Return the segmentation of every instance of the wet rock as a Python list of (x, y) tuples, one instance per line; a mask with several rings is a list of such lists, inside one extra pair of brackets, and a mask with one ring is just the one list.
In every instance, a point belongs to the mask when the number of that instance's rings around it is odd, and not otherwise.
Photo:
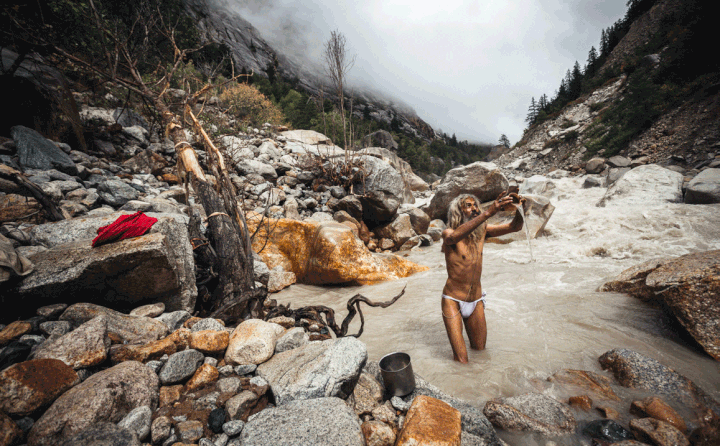
[(0, 411), (15, 416), (21, 416), (30, 415), (38, 409), (47, 406), (66, 391), (79, 382), (77, 374), (62, 361), (55, 359), (35, 359), (16, 364), (0, 372)]
[(619, 383), (626, 387), (644, 389), (658, 394), (667, 396), (692, 408), (699, 407), (706, 407), (716, 411), (720, 411), (719, 404), (687, 378), (655, 360), (628, 349), (613, 349), (602, 355), (599, 359), (601, 367), (612, 372)]
[(426, 211), (431, 219), (445, 219), (450, 202), (457, 196), (464, 193), (476, 195), (481, 202), (494, 200), (504, 191), (508, 188), (508, 181), (494, 163), (488, 163), (477, 162), (469, 165), (456, 168), (447, 172), (432, 199)]
[(396, 446), (407, 446), (420, 444), (445, 445), (459, 446), (461, 438), (461, 416), (460, 412), (441, 400), (422, 395), (414, 400), (406, 416), (404, 424), (397, 440)]
[[(258, 232), (252, 247), (258, 251), (265, 246), (260, 255), (270, 268), (281, 267), (286, 271), (293, 271), (299, 283), (317, 284), (370, 283), (404, 277), (427, 268), (397, 256), (371, 254), (363, 243), (347, 226), (333, 221), (320, 223), (281, 219), (270, 223), (274, 228), (266, 245), (267, 232), (264, 225)], [(255, 231), (258, 222), (249, 217), (248, 224), (250, 231)]]
[(576, 421), (568, 407), (552, 398), (541, 394), (531, 393), (514, 397), (494, 399), (486, 403), (483, 412), (493, 425), (511, 431), (527, 431), (536, 432), (546, 435), (566, 435), (572, 433), (576, 426)]
[(154, 318), (159, 316), (164, 313), (165, 309), (164, 303), (160, 302), (158, 303), (150, 304), (139, 307), (132, 310), (128, 315), (134, 316)]
[(629, 439), (632, 439), (632, 433), (613, 420), (593, 420), (584, 425), (582, 429), (583, 434), (595, 439), (605, 440), (609, 442), (617, 442)]
[(520, 195), (524, 195), (528, 194), (535, 195), (540, 195), (549, 198), (552, 196), (556, 187), (555, 183), (550, 179), (541, 175), (533, 175), (525, 180), (520, 187), (519, 192)]
[(690, 433), (689, 438), (690, 441), (693, 446), (712, 446), (720, 444), (720, 416), (711, 410), (705, 410), (700, 416), (700, 426), (695, 429)]
[(67, 154), (66, 154), (52, 142), (47, 139), (34, 130), (23, 126), (15, 126), (11, 128), (10, 133), (15, 142), (19, 164), (25, 169), (34, 169), (45, 170), (56, 169), (70, 175), (77, 175), (77, 167)]
[(703, 204), (720, 203), (720, 168), (708, 168), (701, 172), (692, 179), (688, 185), (685, 193), (684, 202), (690, 204)]
[[(616, 182), (632, 169), (629, 167), (624, 167), (622, 168), (613, 168), (609, 169), (605, 181), (605, 185), (608, 187), (612, 186)], [(636, 165), (632, 167), (637, 167)]]
[(266, 361), (273, 355), (278, 337), (284, 333), (284, 329), (280, 326), (276, 324), (272, 324), (258, 319), (250, 319), (239, 324), (231, 334), (228, 347), (226, 351), (225, 358), (226, 362), (233, 364), (253, 364), (257, 365)]
[(720, 325), (716, 324), (720, 316), (720, 301), (717, 297), (720, 292), (720, 250), (716, 250), (689, 254), (668, 260), (652, 260), (630, 268), (622, 272), (617, 278), (604, 284), (599, 290), (624, 292), (643, 299), (655, 301), (672, 314), (713, 359), (720, 360)]
[(130, 316), (99, 305), (87, 303), (78, 303), (67, 308), (60, 317), (60, 320), (68, 321), (74, 326), (78, 326), (98, 316), (103, 315), (107, 317), (107, 331), (113, 336), (120, 340), (132, 343), (137, 343), (153, 341), (165, 336), (167, 333), (167, 326), (160, 322), (150, 318)]
[(283, 334), (277, 342), (275, 348), (275, 353), (279, 353), (285, 351), (304, 346), (309, 342), (309, 336), (302, 327), (293, 327)]
[(619, 401), (619, 398), (612, 389), (611, 385), (612, 381), (608, 378), (600, 374), (594, 372), (579, 370), (564, 369), (557, 372), (547, 379), (548, 381), (559, 384), (565, 388), (569, 392), (574, 392), (578, 391), (585, 392), (590, 392), (594, 395), (604, 400), (608, 400)]
[(200, 351), (189, 349), (175, 353), (170, 356), (158, 375), (160, 381), (164, 384), (171, 384), (180, 382), (185, 380), (192, 376), (198, 368), (203, 362), (204, 356)]
[[(340, 398), (315, 398), (315, 399), (291, 401), (278, 407), (267, 409), (251, 417), (245, 425), (239, 438), (242, 446), (271, 446), (283, 444), (295, 444), (307, 446), (364, 446), (364, 439), (359, 420), (352, 410)], [(293, 430), (286, 427), (293, 426)], [(332, 419), (332, 423), (327, 422)]]
[(586, 395), (582, 395), (578, 396), (574, 396), (569, 398), (569, 406), (580, 409), (586, 411), (590, 411), (593, 403), (591, 398)]
[(646, 206), (650, 204), (663, 204), (669, 202), (677, 203), (683, 201), (682, 188), (683, 176), (677, 172), (672, 171), (654, 164), (650, 164), (637, 167), (629, 171), (609, 188), (597, 206), (604, 207), (610, 204), (620, 206)]
[(139, 440), (144, 440), (150, 433), (151, 425), (152, 411), (149, 406), (140, 406), (129, 412), (118, 424), (119, 427), (128, 429), (136, 434)]
[(107, 335), (108, 329), (108, 318), (104, 315), (99, 315), (70, 332), (53, 341), (44, 342), (34, 353), (35, 359), (58, 359), (75, 369), (91, 367), (102, 363), (106, 360), (111, 341)]
[(13, 321), (1, 330), (0, 331), (0, 346), (6, 345), (13, 340), (18, 338), (32, 330), (32, 326), (30, 323), (23, 321)]
[(659, 446), (690, 446), (690, 443), (681, 431), (669, 424), (662, 421), (651, 418), (644, 418), (640, 419), (634, 419), (630, 421), (630, 429), (638, 440)]
[(383, 386), (370, 374), (364, 372), (361, 373), (352, 395), (354, 403), (353, 407), (356, 414), (361, 415), (370, 413), (383, 402), (382, 401), (384, 390)]
[(383, 422), (373, 420), (364, 422), (360, 427), (365, 438), (366, 446), (391, 446), (395, 445), (396, 435), (392, 428)]
[(138, 362), (128, 361), (95, 374), (60, 396), (32, 427), (28, 437), (28, 446), (54, 445), (68, 439), (89, 427), (104, 421), (116, 423), (134, 408), (142, 406), (157, 407), (159, 378), (153, 371)]
[(230, 337), (230, 333), (224, 330), (220, 331), (210, 330), (204, 330), (191, 333), (190, 340), (190, 347), (199, 351), (205, 354), (218, 354), (223, 352), (228, 348)]
[(131, 429), (121, 427), (113, 423), (105, 422), (99, 422), (99, 423), (89, 426), (66, 440), (59, 443), (59, 446), (72, 446), (76, 445), (97, 446), (141, 446), (141, 442)]
[(258, 366), (257, 373), (269, 382), (277, 404), (283, 404), (294, 400), (337, 396), (345, 399), (351, 394), (367, 359), (367, 351), (365, 345), (352, 336), (342, 338), (310, 343), (302, 347), (276, 354), (268, 361)]
[(619, 412), (615, 409), (611, 407), (607, 406), (599, 406), (595, 409), (597, 409), (603, 417), (608, 419), (615, 420), (619, 420), (620, 416)]
[(198, 389), (203, 387), (214, 382), (218, 379), (219, 375), (217, 368), (211, 365), (207, 364), (203, 364), (196, 370), (191, 379), (187, 382), (185, 386), (186, 390), (190, 391)]
[(31, 351), (33, 344), (29, 342), (21, 341), (13, 341), (0, 351), (0, 371), (16, 363), (23, 361), (27, 358)]
[(648, 397), (640, 401), (632, 401), (630, 412), (642, 418), (649, 417), (662, 421), (672, 425), (676, 428), (683, 432), (687, 431), (687, 426), (681, 416), (676, 411), (660, 398), (656, 397)]

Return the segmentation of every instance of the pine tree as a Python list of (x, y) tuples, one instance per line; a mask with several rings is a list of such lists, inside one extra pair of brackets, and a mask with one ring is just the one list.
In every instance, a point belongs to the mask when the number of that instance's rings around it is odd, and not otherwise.
[(508, 138), (505, 134), (502, 134), (499, 140), (499, 144), (505, 146), (503, 147), (509, 148), (510, 146), (510, 142)]
[(534, 122), (538, 112), (538, 107), (534, 97), (532, 97), (531, 102), (526, 119), (526, 122), (531, 126)]
[(597, 65), (598, 55), (596, 50), (594, 46), (592, 46), (590, 51), (589, 51), (587, 63), (585, 73), (586, 79), (591, 79), (595, 74), (597, 69)]

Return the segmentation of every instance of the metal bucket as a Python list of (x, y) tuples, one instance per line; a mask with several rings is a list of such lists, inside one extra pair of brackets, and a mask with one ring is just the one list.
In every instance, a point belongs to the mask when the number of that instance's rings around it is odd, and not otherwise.
[(415, 380), (409, 355), (402, 352), (394, 352), (385, 356), (380, 360), (379, 365), (386, 390), (389, 395), (394, 396), (404, 396), (412, 392), (415, 388)]

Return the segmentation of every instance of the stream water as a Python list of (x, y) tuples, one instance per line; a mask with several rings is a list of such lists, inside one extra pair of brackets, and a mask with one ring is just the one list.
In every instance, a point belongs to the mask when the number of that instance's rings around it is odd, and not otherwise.
[[(714, 398), (720, 401), (720, 365), (682, 335), (673, 322), (660, 311), (637, 299), (623, 294), (595, 291), (601, 284), (629, 267), (655, 257), (672, 257), (692, 252), (720, 249), (720, 205), (655, 204), (644, 207), (617, 204), (602, 208), (594, 206), (606, 190), (601, 188), (582, 189), (582, 178), (555, 179), (557, 188), (550, 200), (556, 208), (546, 227), (545, 235), (532, 240), (532, 254), (525, 240), (504, 245), (487, 243), (485, 247), (482, 283), (487, 295), (486, 315), (488, 330), (487, 348), (483, 351), (469, 350), (469, 365), (454, 362), (440, 312), (440, 295), (447, 276), (439, 243), (408, 252), (408, 258), (431, 269), (404, 279), (369, 286), (331, 287), (295, 285), (272, 296), (280, 303), (292, 302), (292, 307), (321, 304), (334, 308), (340, 321), (346, 315), (345, 302), (357, 292), (375, 301), (387, 301), (406, 287), (405, 295), (387, 309), (364, 307), (365, 331), (360, 339), (367, 344), (370, 360), (378, 360), (387, 353), (402, 351), (411, 356), (413, 370), (446, 392), (466, 400), (481, 408), (491, 398), (516, 395), (539, 390), (557, 397), (559, 391), (548, 384), (546, 378), (561, 369), (582, 369), (610, 375), (599, 368), (598, 357), (612, 348), (628, 348), (654, 358), (689, 378)], [(349, 332), (355, 333), (360, 324), (356, 316)], [(618, 407), (621, 413), (627, 413), (628, 407)], [(533, 444), (526, 440), (514, 444)]]

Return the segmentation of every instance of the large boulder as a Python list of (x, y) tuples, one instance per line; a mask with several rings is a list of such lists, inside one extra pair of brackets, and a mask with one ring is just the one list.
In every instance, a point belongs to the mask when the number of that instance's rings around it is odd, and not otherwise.
[(720, 168), (708, 168), (697, 175), (688, 183), (684, 199), (685, 203), (694, 204), (703, 204), (720, 203)]
[(403, 193), (403, 203), (414, 203), (414, 197), (411, 191), (420, 190), (426, 190), (430, 187), (423, 180), (413, 173), (411, 165), (401, 158), (395, 153), (385, 148), (375, 147), (370, 147), (362, 150), (360, 153), (376, 157), (391, 165), (401, 176), (405, 184), (405, 189)]
[(541, 175), (534, 175), (524, 180), (519, 189), (519, 194), (523, 196), (527, 194), (536, 195), (540, 195), (550, 198), (556, 188), (555, 183), (550, 179)]
[(353, 184), (354, 192), (359, 196), (363, 206), (363, 219), (373, 226), (389, 221), (394, 217), (400, 204), (405, 203), (413, 203), (414, 199), (412, 193), (403, 176), (392, 164), (376, 156), (364, 154), (355, 156), (354, 162), (362, 166), (365, 175), (363, 180)]
[(331, 339), (320, 342), (313, 342), (301, 347), (276, 354), (268, 361), (258, 366), (257, 374), (267, 380), (278, 405), (283, 405), (290, 401), (329, 397), (346, 398), (351, 395), (367, 359), (367, 350), (365, 344), (353, 337), (345, 337), (337, 339)]
[[(496, 243), (508, 243), (514, 241), (525, 241), (527, 237), (534, 238), (541, 234), (553, 213), (555, 208), (551, 203), (549, 199), (541, 195), (522, 195), (526, 200), (523, 210), (526, 219), (527, 233), (525, 227), (519, 231), (511, 233), (498, 237), (488, 238), (486, 241)], [(502, 224), (511, 222), (514, 217), (516, 211), (512, 210), (508, 211), (501, 211), (494, 215), (488, 220), (488, 224), (493, 225)], [(493, 202), (487, 202), (482, 205), (483, 209), (490, 206)]]
[(412, 226), (410, 216), (407, 214), (399, 214), (391, 223), (375, 228), (374, 233), (380, 238), (384, 238), (392, 240), (395, 248), (398, 248), (411, 238), (417, 235)]
[(441, 400), (423, 395), (420, 395), (414, 400), (407, 413), (404, 424), (397, 441), (396, 446), (412, 446), (422, 444), (441, 446), (461, 446), (461, 412)]
[(494, 399), (486, 403), (483, 412), (494, 425), (509, 431), (524, 431), (537, 432), (544, 435), (567, 435), (573, 433), (577, 424), (570, 407), (546, 395), (535, 393), (529, 393), (514, 397)]
[[(293, 271), (299, 283), (316, 284), (332, 284), (351, 283), (366, 284), (405, 277), (428, 268), (394, 255), (371, 253), (364, 244), (348, 226), (332, 221), (326, 222), (302, 221), (279, 219), (264, 223), (253, 240), (253, 247), (260, 255), (269, 268), (281, 267), (285, 271)], [(248, 219), (248, 226), (251, 232), (255, 232), (260, 220), (251, 215)]]
[(318, 132), (311, 130), (294, 130), (290, 131), (285, 131), (280, 134), (289, 141), (299, 142), (310, 145), (332, 145), (332, 141), (326, 136)]
[(23, 126), (13, 126), (10, 133), (15, 142), (19, 159), (19, 164), (25, 169), (29, 168), (34, 169), (46, 170), (55, 169), (70, 175), (77, 175), (78, 172), (77, 167), (70, 157), (53, 143), (34, 130)]
[(705, 350), (713, 358), (720, 361), (720, 326), (717, 322), (720, 318), (720, 250), (683, 255), (673, 259), (660, 260), (656, 259), (648, 261), (625, 270), (616, 278), (599, 287), (601, 291), (625, 292), (641, 299), (653, 301), (669, 311)]
[(600, 356), (599, 361), (602, 368), (611, 371), (618, 382), (625, 387), (646, 390), (657, 395), (663, 395), (685, 405), (692, 410), (707, 408), (720, 414), (720, 404), (693, 382), (684, 376), (654, 359), (628, 349), (613, 349)]
[(683, 201), (682, 187), (683, 176), (679, 173), (654, 164), (648, 164), (632, 169), (615, 182), (606, 192), (602, 199), (598, 202), (597, 206), (602, 207), (612, 204), (618, 206), (646, 206), (650, 204), (660, 204), (670, 202), (677, 203)]
[(318, 398), (317, 399), (292, 401), (280, 406), (264, 410), (250, 417), (240, 436), (241, 444), (245, 446), (265, 446), (288, 445), (321, 446), (363, 446), (365, 443), (361, 428), (359, 419), (352, 410), (341, 398)]
[[(159, 219), (145, 236), (108, 244), (93, 248), (91, 242), (97, 235), (97, 229), (110, 224), (125, 213), (120, 212), (100, 217), (79, 218), (35, 226), (30, 232), (35, 243), (52, 249), (33, 255), (36, 271), (19, 284), (16, 291), (23, 297), (44, 300), (52, 300), (62, 295), (63, 301), (71, 303), (73, 295), (77, 300), (84, 299), (87, 294), (76, 292), (81, 290), (94, 295), (99, 303), (105, 301), (110, 305), (119, 305), (132, 308), (142, 302), (159, 301), (164, 303), (167, 311), (187, 310), (193, 312), (197, 293), (194, 270), (194, 259), (187, 229), (186, 217), (178, 214), (146, 214)], [(70, 288), (75, 292), (66, 293)]]
[(504, 191), (508, 189), (508, 180), (500, 171), (496, 165), (492, 163), (477, 162), (453, 169), (447, 172), (439, 186), (426, 211), (431, 219), (446, 219), (449, 204), (456, 196), (466, 193), (476, 195), (481, 202), (494, 200)]
[(157, 375), (148, 367), (136, 361), (127, 361), (95, 374), (60, 396), (32, 427), (27, 438), (28, 446), (48, 446), (58, 444), (76, 435), (92, 425), (102, 422), (117, 423), (136, 407), (149, 406), (153, 409), (157, 407), (159, 381)]

